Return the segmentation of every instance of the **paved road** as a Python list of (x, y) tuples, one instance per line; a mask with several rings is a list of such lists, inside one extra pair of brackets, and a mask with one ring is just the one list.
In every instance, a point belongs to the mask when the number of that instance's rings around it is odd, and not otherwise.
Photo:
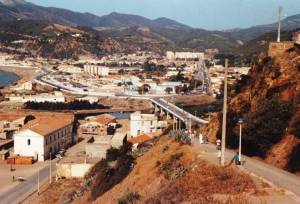
[[(37, 190), (38, 177), (38, 173), (36, 173), (31, 176), (25, 179), (27, 180), (23, 182), (15, 181), (20, 183), (19, 184), (4, 192), (0, 193), (0, 204), (17, 204), (24, 200), (24, 199)], [(49, 181), (49, 173), (50, 165), (47, 165), (47, 166), (40, 170), (40, 186), (44, 183)], [(56, 159), (52, 161), (52, 171), (54, 174), (55, 168), (55, 163)]]
[[(292, 192), (298, 196), (300, 196), (300, 177), (283, 170), (263, 162), (243, 155), (241, 159), (246, 161), (245, 165), (243, 165), (244, 168), (250, 172), (251, 172), (260, 177), (261, 177), (282, 188), (288, 190)], [(217, 162), (217, 157), (216, 146), (211, 144), (199, 144), (198, 140), (194, 142), (195, 147), (200, 149), (201, 150), (205, 150), (208, 154), (210, 160), (215, 160), (213, 161)], [(230, 150), (226, 150), (226, 154), (225, 155), (227, 164), (231, 159), (232, 159), (235, 153), (234, 151)], [(300, 199), (299, 202), (300, 204)]]

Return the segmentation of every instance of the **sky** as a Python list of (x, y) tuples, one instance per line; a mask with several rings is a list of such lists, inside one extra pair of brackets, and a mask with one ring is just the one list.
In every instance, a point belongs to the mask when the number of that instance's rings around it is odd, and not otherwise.
[(197, 28), (202, 28), (212, 30), (220, 30), (238, 28), (244, 28), (256, 25), (266, 24), (275, 22), (277, 18), (277, 11), (279, 6), (283, 7), (285, 17), (297, 14), (300, 14), (300, 0), (26, 0), (29, 2), (44, 6), (51, 6), (60, 8), (64, 8), (75, 11), (92, 13), (100, 16), (115, 12), (141, 15), (148, 18), (153, 19), (160, 17), (166, 17)]

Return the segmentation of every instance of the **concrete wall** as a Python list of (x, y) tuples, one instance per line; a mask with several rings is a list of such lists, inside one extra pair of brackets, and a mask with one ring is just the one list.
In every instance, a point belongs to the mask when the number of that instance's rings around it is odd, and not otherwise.
[(294, 47), (294, 42), (292, 41), (288, 41), (284, 42), (271, 42), (269, 45), (269, 49), (268, 54), (270, 57), (274, 57), (278, 56), (282, 54), (289, 49), (293, 47)]
[(88, 157), (93, 158), (105, 158), (106, 156), (106, 150), (110, 148), (112, 146), (109, 144), (91, 143), (88, 143), (87, 145), (86, 143), (86, 155), (87, 153)]
[[(25, 130), (14, 134), (14, 154), (22, 156), (26, 156), (33, 157), (35, 160), (37, 156), (39, 161), (44, 161), (44, 136), (38, 134), (30, 130)], [(30, 144), (28, 143), (30, 140)]]
[(137, 136), (144, 133), (148, 133), (155, 132), (157, 127), (157, 118), (155, 115), (151, 114), (139, 114), (135, 113), (130, 115), (130, 136), (133, 137)]
[(85, 175), (93, 165), (93, 164), (58, 164), (60, 163), (56, 164), (56, 174), (58, 178), (63, 178), (61, 177), (70, 178), (83, 178)]

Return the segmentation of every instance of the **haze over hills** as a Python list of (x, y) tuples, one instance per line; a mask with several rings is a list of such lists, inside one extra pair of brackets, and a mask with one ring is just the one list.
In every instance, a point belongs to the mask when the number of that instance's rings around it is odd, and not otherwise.
[[(223, 31), (210, 31), (191, 27), (167, 18), (160, 18), (153, 20), (138, 15), (122, 14), (115, 12), (100, 17), (93, 14), (75, 12), (65, 9), (50, 7), (44, 7), (29, 3), (23, 0), (0, 0), (0, 21), (2, 21), (0, 28), (0, 42), (6, 46), (14, 46), (13, 41), (20, 40), (32, 40), (23, 35), (25, 34), (40, 38), (38, 42), (33, 41), (32, 44), (36, 46), (28, 46), (28, 53), (37, 52), (31, 48), (37, 46), (40, 53), (43, 57), (66, 56), (62, 50), (67, 38), (72, 45), (72, 49), (67, 51), (68, 56), (76, 56), (82, 53), (89, 53), (100, 55), (105, 53), (141, 50), (146, 50), (159, 52), (163, 52), (167, 50), (196, 51), (203, 51), (208, 48), (217, 48), (222, 53), (231, 53), (248, 57), (254, 53), (259, 51), (266, 50), (268, 42), (277, 39), (274, 33), (277, 25), (276, 23), (265, 25), (256, 26), (246, 29), (238, 29)], [(283, 35), (284, 39), (289, 39), (291, 34), (290, 30), (300, 28), (300, 15), (294, 15), (283, 20), (283, 29), (289, 30), (287, 35)], [(87, 34), (82, 37), (82, 42), (63, 35), (65, 37), (52, 37), (58, 34), (71, 31)], [(44, 39), (52, 41), (55, 39), (54, 44), (50, 46)], [(89, 42), (83, 46), (84, 42)], [(21, 19), (21, 22), (15, 22)], [(64, 26), (54, 25), (60, 24)], [(49, 46), (52, 47), (49, 51)]]
[[(40, 6), (21, 0), (0, 0), (0, 20), (17, 18), (38, 20), (64, 24), (72, 26), (106, 27), (111, 28), (127, 28), (137, 26), (142, 26), (152, 28), (158, 28), (182, 30), (194, 29), (191, 27), (167, 18), (159, 18), (155, 20), (152, 20), (138, 15), (122, 14), (114, 12), (110, 14), (102, 16), (98, 16), (90, 13), (83, 13), (71, 11), (70, 10), (52, 7), (46, 7)], [(225, 32), (240, 40), (250, 40), (262, 34), (276, 29), (277, 23), (255, 26), (245, 29), (237, 29), (226, 31)], [(289, 30), (295, 29), (300, 27), (300, 14), (298, 15), (291, 16), (283, 20), (283, 28)]]

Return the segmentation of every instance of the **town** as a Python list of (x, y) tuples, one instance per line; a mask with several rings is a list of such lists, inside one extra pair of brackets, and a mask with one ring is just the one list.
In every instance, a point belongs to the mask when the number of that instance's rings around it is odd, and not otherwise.
[[(197, 49), (187, 48), (188, 44), (198, 42), (196, 38), (179, 47), (168, 48), (170, 39), (160, 44), (161, 50), (126, 47), (121, 49), (127, 40), (134, 46), (139, 43), (139, 35), (120, 35), (119, 32), (130, 32), (124, 28), (113, 32), (107, 27), (98, 28), (72, 27), (57, 23), (48, 25), (41, 35), (33, 32), (10, 36), (12, 41), (2, 41), (2, 29), (0, 25), (0, 73), (5, 72), (17, 78), (3, 85), (0, 90), (0, 203), (50, 203), (49, 198), (57, 199), (52, 203), (85, 203), (92, 200), (101, 203), (134, 203), (140, 199), (139, 203), (181, 203), (195, 197), (195, 193), (182, 199), (177, 197), (171, 202), (164, 185), (176, 189), (170, 181), (177, 182), (179, 178), (184, 186), (194, 178), (195, 185), (209, 183), (195, 179), (197, 172), (212, 178), (221, 187), (207, 198), (214, 201), (194, 200), (203, 203), (217, 203), (222, 200), (230, 203), (225, 194), (232, 195), (233, 203), (238, 203), (234, 195), (247, 195), (252, 204), (263, 198), (268, 203), (277, 199), (282, 203), (297, 203), (299, 199), (299, 167), (297, 161), (299, 142), (298, 110), (300, 34), (299, 28), (290, 32), (290, 37), (282, 36), (281, 12), (279, 8), (277, 39), (261, 42), (266, 48), (265, 53), (257, 54), (249, 61), (249, 56), (228, 54), (223, 48), (214, 44)], [(56, 40), (67, 39), (71, 42), (85, 42), (87, 47), (94, 43), (91, 36), (112, 47), (94, 53), (94, 47), (88, 48), (75, 57), (67, 51), (52, 57), (30, 51), (32, 42), (47, 44), (50, 54), (50, 44)], [(150, 29), (137, 26), (146, 44), (159, 43), (151, 41), (147, 38), (155, 27)], [(238, 188), (234, 190), (221, 190), (227, 181)], [(146, 182), (151, 183), (150, 195), (146, 195), (147, 188), (137, 191)], [(225, 38), (219, 34), (211, 33), (212, 38)], [(281, 151), (290, 152), (281, 157), (275, 154)], [(15, 6), (14, 2), (7, 5), (0, 0), (0, 6)], [(25, 19), (17, 18), (13, 23), (18, 24)], [(276, 175), (288, 181), (284, 182), (275, 179)], [(206, 172), (215, 171), (222, 175), (213, 175)], [(266, 117), (270, 118), (269, 126), (265, 125)], [(159, 29), (169, 29), (173, 24)], [(96, 33), (110, 37), (101, 38)], [(239, 43), (246, 50), (247, 44)], [(194, 186), (190, 192), (198, 192)], [(292, 158), (284, 163), (281, 159)], [(166, 38), (156, 33), (155, 37)], [(142, 176), (149, 180), (143, 182)], [(237, 166), (230, 166), (234, 161)], [(144, 174), (149, 171), (149, 178)], [(115, 195), (119, 190), (122, 195)], [(241, 176), (235, 179), (234, 174)], [(191, 28), (183, 28), (182, 32)]]

